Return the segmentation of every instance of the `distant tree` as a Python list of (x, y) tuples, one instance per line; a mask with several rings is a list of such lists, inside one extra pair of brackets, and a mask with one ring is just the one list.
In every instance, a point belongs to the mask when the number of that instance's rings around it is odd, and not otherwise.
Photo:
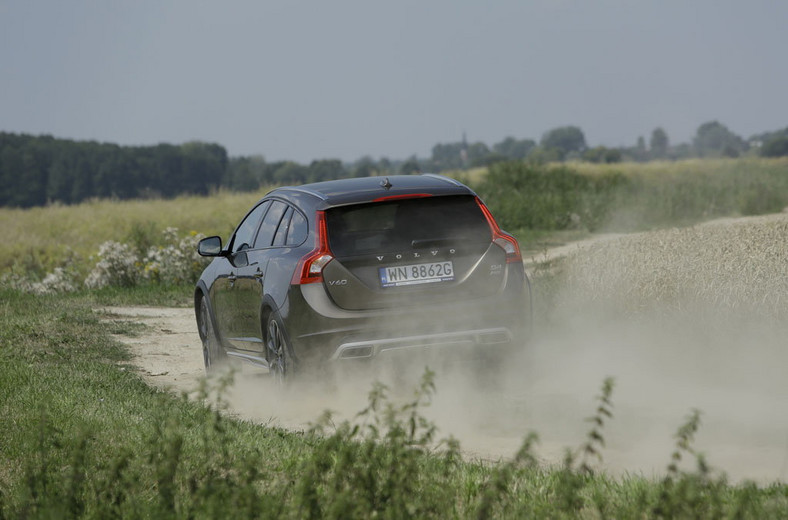
[(440, 143), (433, 146), (430, 164), (431, 169), (438, 171), (442, 171), (454, 169), (463, 169), (469, 164), (475, 164), (490, 153), (489, 147), (482, 142), (468, 143), (463, 141), (452, 143)]
[(391, 160), (386, 157), (381, 157), (377, 166), (379, 175), (383, 175), (391, 173), (395, 170)]
[(622, 154), (620, 150), (613, 148), (608, 148), (603, 146), (599, 146), (594, 148), (586, 150), (582, 155), (582, 159), (589, 162), (598, 163), (615, 163), (620, 162), (622, 158)]
[(230, 159), (226, 176), (223, 180), (222, 185), (233, 190), (242, 191), (252, 191), (257, 189), (261, 186), (263, 177), (265, 170), (265, 159), (261, 156), (254, 156), (250, 157), (241, 157)]
[(452, 169), (460, 169), (465, 166), (464, 157), (465, 144), (462, 142), (454, 143), (438, 143), (433, 146), (431, 156), (431, 162), (432, 168), (436, 171), (440, 171)]
[(228, 166), (228, 158), (226, 150), (221, 145), (196, 141), (181, 144), (179, 152), (182, 157), (180, 161), (182, 185), (175, 193), (183, 193), (206, 194), (212, 189), (218, 187), (221, 183)]
[(347, 176), (347, 172), (342, 164), (341, 160), (334, 159), (313, 160), (308, 169), (308, 182), (313, 182), (338, 179)]
[(467, 156), (469, 164), (475, 164), (482, 160), (490, 154), (490, 149), (485, 143), (481, 142), (475, 142), (467, 145)]
[(504, 155), (494, 152), (492, 152), (484, 156), (478, 158), (473, 161), (470, 166), (475, 167), (487, 167), (491, 165), (496, 163), (501, 162), (511, 161), (512, 159)]
[(693, 157), (693, 148), (690, 144), (686, 143), (681, 143), (676, 145), (671, 148), (670, 155), (671, 159), (685, 159)]
[(520, 160), (525, 159), (531, 150), (536, 147), (536, 141), (529, 139), (518, 140), (512, 137), (507, 137), (502, 141), (494, 145), (493, 146), (493, 151), (497, 154), (506, 158), (516, 160)]
[(401, 165), (399, 170), (400, 174), (408, 175), (421, 173), (421, 167), (418, 160), (415, 155), (408, 159)]
[(566, 126), (553, 129), (544, 134), (540, 142), (540, 146), (545, 149), (554, 149), (559, 151), (562, 158), (572, 152), (583, 152), (586, 147), (585, 137), (581, 129), (575, 126)]
[(309, 171), (307, 167), (291, 161), (285, 161), (273, 174), (273, 179), (276, 184), (302, 184), (307, 182)]
[(40, 205), (46, 203), (46, 190), (49, 174), (49, 165), (51, 161), (51, 151), (45, 143), (30, 140), (23, 149), (22, 158), (22, 167), (19, 177), (15, 179), (19, 196), (20, 205), (27, 206)]
[(652, 158), (666, 158), (669, 147), (669, 142), (667, 134), (661, 127), (653, 129), (650, 140), (650, 153)]
[(545, 148), (541, 146), (532, 148), (527, 157), (527, 161), (530, 163), (539, 164), (544, 164), (563, 160), (564, 155), (558, 148)]
[(277, 180), (277, 173), (280, 169), (289, 164), (289, 161), (276, 161), (274, 162), (265, 164), (264, 169), (263, 175), (261, 179), (261, 184), (280, 184), (281, 180)]
[(634, 149), (634, 156), (635, 160), (640, 161), (644, 161), (648, 160), (648, 150), (646, 144), (645, 138), (642, 136), (638, 136)]
[(377, 167), (374, 160), (369, 156), (364, 156), (358, 160), (351, 166), (350, 173), (351, 177), (368, 177), (373, 175), (376, 173)]
[(786, 128), (774, 131), (771, 131), (753, 135), (748, 139), (748, 143), (752, 146), (758, 147), (761, 146), (773, 138), (783, 136), (788, 136), (788, 126)]
[(764, 157), (779, 157), (788, 156), (788, 135), (779, 135), (774, 137), (773, 137), (763, 144), (760, 150), (760, 155)]
[(747, 150), (747, 143), (740, 137), (732, 132), (724, 125), (716, 121), (711, 121), (703, 124), (699, 127), (693, 140), (693, 144), (697, 154), (702, 157), (719, 156), (737, 157), (743, 152)]

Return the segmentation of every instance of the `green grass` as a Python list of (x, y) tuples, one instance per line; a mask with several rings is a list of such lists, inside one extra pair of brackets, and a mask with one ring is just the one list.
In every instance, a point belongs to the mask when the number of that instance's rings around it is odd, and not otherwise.
[[(2, 311), (2, 408), (0, 481), (4, 503), (2, 510), (9, 518), (30, 514), (34, 517), (106, 517), (111, 515), (152, 517), (173, 512), (175, 497), (186, 491), (180, 486), (196, 486), (202, 493), (213, 486), (229, 500), (237, 497), (234, 487), (251, 473), (266, 472), (258, 481), (286, 487), (290, 466), (296, 463), (304, 442), (298, 435), (236, 421), (227, 421), (207, 407), (151, 389), (131, 370), (128, 352), (110, 336), (91, 308), (100, 304), (140, 301), (134, 294), (119, 299), (110, 294), (45, 298), (4, 292)], [(152, 299), (166, 302), (173, 296), (168, 293)]]
[[(129, 354), (92, 309), (103, 305), (125, 303), (187, 303), (189, 287), (177, 289), (152, 288), (52, 296), (35, 296), (6, 291), (0, 294), (0, 397), (0, 518), (372, 518), (503, 518), (604, 518), (608, 517), (781, 518), (788, 514), (788, 486), (731, 485), (701, 467), (685, 472), (677, 464), (662, 481), (635, 477), (611, 478), (596, 470), (605, 426), (613, 409), (612, 381), (605, 382), (585, 440), (557, 467), (544, 467), (536, 461), (535, 435), (524, 432), (523, 446), (511, 459), (494, 464), (460, 459), (457, 444), (449, 439), (436, 450), (436, 431), (419, 412), (435, 390), (428, 372), (411, 402), (392, 403), (381, 386), (371, 389), (369, 406), (354, 423), (345, 422), (331, 429), (324, 419), (316, 432), (292, 432), (225, 418), (213, 400), (189, 400), (155, 390), (145, 385), (129, 364)], [(675, 456), (665, 466), (683, 458), (692, 460), (692, 438), (699, 424), (692, 416), (678, 432)]]

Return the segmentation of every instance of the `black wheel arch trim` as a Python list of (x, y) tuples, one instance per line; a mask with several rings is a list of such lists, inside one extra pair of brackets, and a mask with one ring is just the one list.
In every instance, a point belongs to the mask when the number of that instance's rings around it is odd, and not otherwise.
[(279, 310), (282, 306), (277, 307), (274, 299), (269, 295), (265, 295), (261, 304), (261, 310), (260, 315), (261, 323), (261, 327), (264, 337), (264, 343), (266, 343), (268, 331), (268, 320), (272, 317), (278, 322), (279, 328), (283, 336), (291, 356), (295, 363), (298, 363), (299, 359), (295, 350), (288, 330)]
[[(208, 314), (211, 321), (213, 330), (217, 340), (221, 348), (225, 348), (217, 327), (215, 315), (212, 305), (207, 287), (203, 281), (199, 279), (194, 294), (194, 307), (196, 319), (199, 325), (200, 318), (200, 305), (202, 300), (204, 299), (208, 308)], [(198, 328), (198, 334), (200, 334), (199, 327)]]

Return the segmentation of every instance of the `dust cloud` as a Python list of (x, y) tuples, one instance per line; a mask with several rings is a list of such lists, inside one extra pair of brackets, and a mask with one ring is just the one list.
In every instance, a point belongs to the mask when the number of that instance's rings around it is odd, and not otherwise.
[[(578, 449), (591, 425), (585, 419), (593, 414), (604, 377), (615, 378), (613, 419), (603, 429), (606, 445), (599, 468), (614, 474), (630, 473), (649, 477), (663, 474), (675, 446), (674, 434), (694, 408), (701, 411), (701, 426), (693, 446), (716, 471), (723, 471), (733, 480), (752, 479), (762, 483), (788, 479), (788, 383), (783, 373), (788, 363), (784, 335), (760, 325), (750, 330), (738, 323), (735, 330), (699, 330), (689, 314), (683, 323), (636, 320), (567, 324), (562, 327), (543, 330), (514, 357), (494, 370), (474, 362), (437, 365), (412, 359), (392, 370), (379, 366), (363, 366), (364, 372), (348, 370), (297, 382), (281, 393), (266, 376), (249, 373), (238, 376), (230, 398), (234, 411), (267, 424), (305, 431), (326, 410), (332, 410), (335, 421), (350, 420), (365, 407), (374, 380), (384, 383), (393, 402), (410, 400), (426, 365), (436, 371), (436, 392), (423, 414), (438, 426), (438, 438), (455, 437), (468, 457), (489, 460), (506, 459), (515, 453), (529, 430), (539, 433), (537, 453), (546, 464), (561, 464), (566, 449)], [(685, 461), (684, 469), (695, 470), (694, 461)]]
[[(724, 472), (733, 480), (752, 479), (762, 483), (788, 479), (788, 307), (788, 216), (775, 216), (614, 238), (572, 250), (565, 258), (542, 263), (549, 266), (532, 272), (537, 321), (532, 339), (508, 360), (493, 367), (471, 361), (447, 363), (404, 354), (408, 361), (386, 371), (386, 359), (382, 363), (289, 389), (285, 395), (260, 397), (254, 390), (240, 390), (234, 405), (264, 420), (290, 427), (305, 428), (326, 409), (334, 410), (336, 420), (349, 419), (364, 407), (374, 379), (386, 383), (393, 400), (408, 400), (426, 366), (436, 371), (436, 395), (423, 413), (439, 427), (439, 436), (455, 436), (468, 456), (496, 460), (512, 456), (530, 430), (541, 437), (537, 452), (548, 464), (561, 464), (566, 449), (577, 449), (584, 441), (604, 378), (614, 377), (614, 417), (603, 429), (606, 444), (600, 469), (616, 474), (662, 475), (676, 446), (674, 435), (694, 409), (701, 410), (701, 427), (692, 446), (717, 472)], [(689, 457), (682, 468), (693, 471), (697, 462)]]

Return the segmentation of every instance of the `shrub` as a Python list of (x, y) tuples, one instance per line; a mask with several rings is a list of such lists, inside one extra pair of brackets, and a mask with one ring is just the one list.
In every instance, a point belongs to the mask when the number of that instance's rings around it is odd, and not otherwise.
[(620, 189), (626, 180), (621, 174), (614, 172), (596, 176), (583, 175), (566, 166), (548, 166), (531, 163), (507, 162), (492, 165), (488, 175), (477, 188), (478, 193), (486, 200), (502, 227), (509, 229), (532, 229), (557, 230), (579, 227), (595, 230), (604, 224)]
[(113, 241), (107, 241), (100, 246), (98, 254), (99, 260), (86, 279), (85, 284), (88, 288), (95, 289), (109, 286), (130, 287), (136, 285), (140, 278), (140, 268), (141, 264), (139, 259), (131, 246)]

